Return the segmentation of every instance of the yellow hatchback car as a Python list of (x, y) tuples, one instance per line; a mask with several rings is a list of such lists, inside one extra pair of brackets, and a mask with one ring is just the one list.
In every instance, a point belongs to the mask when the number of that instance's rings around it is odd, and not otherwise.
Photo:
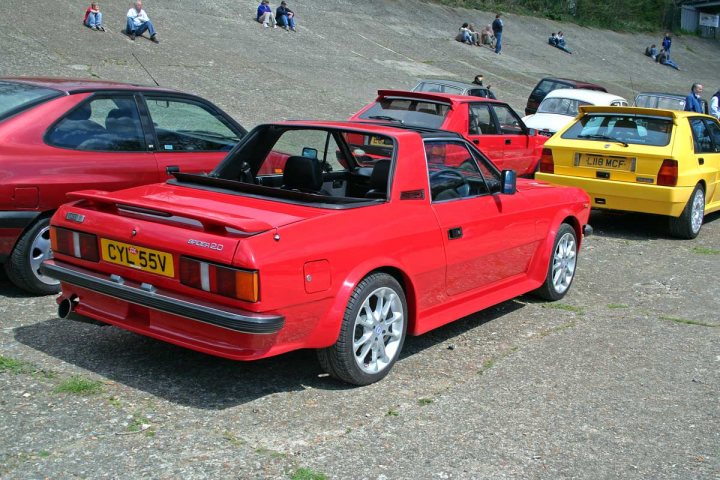
[(552, 184), (574, 186), (584, 189), (590, 196), (593, 208), (664, 215), (670, 218), (669, 228), (671, 235), (681, 238), (695, 238), (700, 231), (705, 214), (720, 210), (720, 123), (711, 116), (690, 112), (628, 107), (585, 106), (580, 108), (580, 113), (572, 123), (555, 134), (546, 144), (535, 178)]

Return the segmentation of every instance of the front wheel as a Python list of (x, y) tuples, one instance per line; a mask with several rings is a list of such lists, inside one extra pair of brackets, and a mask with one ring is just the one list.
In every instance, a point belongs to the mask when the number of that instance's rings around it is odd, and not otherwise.
[(41, 218), (30, 227), (20, 238), (5, 264), (5, 270), (10, 281), (19, 288), (35, 295), (48, 295), (58, 293), (61, 289), (58, 281), (42, 274), (39, 270), (40, 266), (43, 261), (52, 257), (50, 238), (49, 218)]
[(365, 278), (357, 285), (349, 299), (342, 322), (340, 333), (337, 342), (329, 348), (318, 350), (318, 359), (323, 369), (333, 377), (354, 385), (367, 385), (378, 381), (387, 375), (399, 356), (404, 342), (407, 326), (407, 306), (403, 289), (396, 279), (386, 273), (374, 273)]
[(689, 239), (695, 238), (699, 233), (704, 219), (705, 199), (705, 192), (701, 185), (698, 184), (693, 191), (683, 211), (679, 217), (670, 217), (669, 230), (671, 235), (678, 238)]
[(557, 301), (564, 297), (569, 289), (574, 278), (577, 262), (577, 238), (575, 230), (569, 225), (563, 222), (558, 231), (553, 246), (553, 252), (550, 261), (545, 281), (541, 287), (537, 289), (534, 293), (541, 298), (552, 301)]

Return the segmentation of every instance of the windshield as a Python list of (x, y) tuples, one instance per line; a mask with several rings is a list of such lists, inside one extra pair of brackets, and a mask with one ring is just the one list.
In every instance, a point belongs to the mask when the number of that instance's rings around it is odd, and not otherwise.
[(0, 121), (38, 103), (55, 97), (62, 94), (58, 91), (25, 84), (5, 81), (0, 81)]
[(395, 122), (406, 125), (438, 129), (441, 128), (450, 109), (450, 105), (423, 100), (405, 99), (394, 98), (396, 99), (384, 99), (376, 103), (370, 108), (358, 117), (362, 119), (380, 120), (391, 122)]
[(621, 143), (657, 146), (664, 146), (669, 143), (672, 130), (672, 120), (668, 118), (653, 117), (628, 114), (589, 114), (582, 117), (578, 120), (561, 136), (565, 139), (572, 139), (591, 140), (607, 142), (615, 140)]
[(547, 113), (564, 115), (569, 116), (577, 116), (579, 106), (591, 105), (591, 103), (574, 99), (557, 97), (555, 98), (545, 98), (540, 105), (538, 109), (538, 113)]

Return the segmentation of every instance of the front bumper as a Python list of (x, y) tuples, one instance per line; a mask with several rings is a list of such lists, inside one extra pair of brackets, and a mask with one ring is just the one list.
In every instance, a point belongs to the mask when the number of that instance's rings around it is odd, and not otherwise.
[(260, 314), (199, 301), (192, 301), (168, 292), (162, 292), (147, 284), (139, 284), (126, 281), (117, 275), (107, 276), (54, 260), (47, 260), (39, 267), (42, 273), (62, 282), (130, 303), (168, 314), (201, 322), (225, 329), (247, 334), (275, 334), (284, 326), (284, 317), (279, 315)]

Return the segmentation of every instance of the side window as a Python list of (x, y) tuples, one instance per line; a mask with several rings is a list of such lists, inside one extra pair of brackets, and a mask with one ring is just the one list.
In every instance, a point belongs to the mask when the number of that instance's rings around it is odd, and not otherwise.
[(487, 134), (497, 134), (498, 132), (495, 122), (490, 112), (488, 104), (471, 104), (469, 107), (469, 125), (468, 129), (469, 133), (474, 135)]
[(83, 103), (71, 111), (48, 131), (46, 139), (49, 144), (54, 146), (79, 150), (123, 152), (146, 150), (144, 138), (139, 115), (135, 101), (132, 96), (119, 96), (117, 97), (96, 97)]
[(436, 202), (471, 197), (488, 193), (490, 190), (474, 156), (465, 143), (454, 141), (426, 141), (425, 150), (432, 201)]
[(531, 96), (539, 97), (543, 97), (556, 88), (554, 82), (547, 80), (542, 80), (536, 87)]
[(713, 152), (720, 152), (720, 126), (715, 122), (708, 120), (706, 120), (707, 127), (713, 142)]
[(691, 129), (693, 133), (694, 145), (695, 153), (708, 153), (714, 151), (710, 133), (704, 121), (699, 118), (692, 118), (690, 121)]
[(275, 143), (272, 149), (266, 156), (259, 168), (258, 175), (269, 174), (283, 174), (286, 159), (293, 156), (301, 156), (318, 160), (323, 171), (327, 172), (347, 170), (346, 161), (342, 158), (341, 151), (332, 133), (324, 130), (300, 129), (298, 130), (286, 130)]
[(173, 98), (166, 98), (147, 96), (146, 103), (154, 125), (158, 141), (157, 152), (181, 151), (229, 151), (240, 139), (240, 135), (232, 130), (221, 117), (206, 106), (192, 101)]
[(520, 119), (508, 106), (502, 105), (492, 105), (497, 118), (501, 134), (519, 135), (524, 133)]

